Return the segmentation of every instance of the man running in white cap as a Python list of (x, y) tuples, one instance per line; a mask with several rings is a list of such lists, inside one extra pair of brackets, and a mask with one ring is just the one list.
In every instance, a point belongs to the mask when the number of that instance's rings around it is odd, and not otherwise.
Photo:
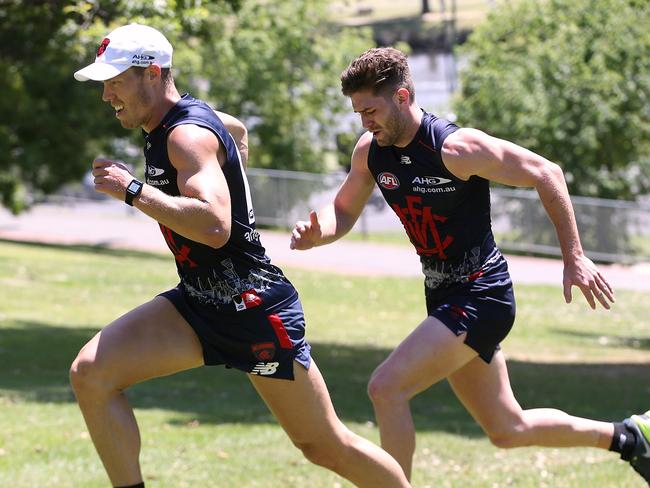
[(99, 157), (92, 163), (96, 190), (126, 202), (157, 221), (174, 259), (181, 282), (107, 325), (81, 349), (71, 368), (71, 382), (96, 449), (114, 486), (144, 487), (139, 461), (140, 439), (135, 417), (123, 391), (133, 384), (204, 365), (224, 365), (244, 371), (288, 435), (308, 459), (335, 472), (361, 487), (404, 487), (410, 485), (398, 463), (382, 449), (348, 430), (336, 416), (325, 383), (310, 355), (310, 347), (305, 338), (305, 321), (297, 292), (279, 268), (272, 265), (259, 239), (244, 167), (234, 141), (221, 119), (206, 103), (177, 91), (171, 73), (172, 47), (161, 33), (147, 26), (132, 24), (115, 29), (100, 44), (95, 62), (73, 75), (82, 82), (89, 79), (104, 82), (103, 99), (114, 108), (116, 116), (124, 128), (142, 128), (145, 141), (146, 181), (138, 181), (121, 162)]

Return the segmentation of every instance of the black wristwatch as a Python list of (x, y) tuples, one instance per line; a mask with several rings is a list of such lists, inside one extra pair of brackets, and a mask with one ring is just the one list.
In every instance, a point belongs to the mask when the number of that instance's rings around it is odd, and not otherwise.
[(142, 182), (134, 178), (129, 184), (126, 189), (125, 197), (125, 201), (128, 205), (133, 206), (133, 202), (134, 198), (138, 197), (140, 194), (144, 185)]

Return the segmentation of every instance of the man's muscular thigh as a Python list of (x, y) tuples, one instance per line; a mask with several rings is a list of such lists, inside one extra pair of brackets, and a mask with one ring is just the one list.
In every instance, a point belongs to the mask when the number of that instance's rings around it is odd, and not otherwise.
[(106, 387), (120, 389), (154, 377), (164, 376), (203, 365), (202, 349), (194, 331), (169, 301), (161, 297), (155, 298), (126, 313), (102, 329), (82, 348), (73, 365), (73, 371), (92, 376), (95, 381), (101, 381)]

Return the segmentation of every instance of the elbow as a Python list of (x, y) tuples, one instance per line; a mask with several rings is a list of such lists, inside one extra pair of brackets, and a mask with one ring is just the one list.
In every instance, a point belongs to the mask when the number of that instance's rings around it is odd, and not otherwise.
[(244, 124), (237, 120), (238, 124), (232, 128), (232, 134), (240, 146), (248, 147), (248, 131)]
[(558, 164), (551, 162), (547, 162), (532, 174), (534, 174), (533, 180), (534, 182), (532, 186), (538, 189), (549, 185), (554, 186), (560, 185), (561, 186), (565, 186), (565, 181), (563, 169)]
[(566, 182), (563, 170), (558, 164), (554, 163), (550, 163), (548, 171), (549, 174), (548, 178), (553, 181), (554, 181), (556, 185), (566, 188)]
[(204, 230), (202, 242), (207, 245), (215, 249), (218, 249), (226, 245), (230, 239), (231, 235), (231, 226), (229, 222), (218, 221)]
[(553, 177), (559, 180), (564, 180), (564, 173), (561, 167), (556, 163), (551, 162), (549, 165), (549, 171)]
[(221, 227), (214, 229), (206, 235), (204, 243), (213, 248), (218, 249), (226, 245), (230, 239), (231, 233), (229, 228), (227, 229)]

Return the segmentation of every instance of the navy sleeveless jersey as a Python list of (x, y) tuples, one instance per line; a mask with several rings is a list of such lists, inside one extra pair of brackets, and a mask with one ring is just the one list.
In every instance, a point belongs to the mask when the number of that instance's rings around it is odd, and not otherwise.
[(173, 128), (182, 124), (192, 124), (206, 128), (213, 132), (225, 149), (227, 157), (222, 169), (229, 188), (231, 203), (231, 236), (226, 245), (217, 249), (189, 239), (162, 225), (160, 229), (170, 250), (174, 254), (182, 289), (195, 310), (209, 315), (216, 311), (229, 312), (263, 304), (267, 309), (297, 297), (297, 292), (279, 269), (272, 265), (261, 243), (255, 220), (248, 183), (236, 144), (215, 112), (205, 103), (186, 94), (181, 99), (164, 117), (160, 124), (149, 134), (145, 134), (146, 183), (159, 189), (168, 195), (179, 196), (176, 168), (170, 162), (167, 151), (167, 137)]
[(452, 123), (424, 111), (420, 126), (413, 140), (404, 148), (393, 146), (381, 147), (373, 138), (369, 151), (368, 166), (387, 202), (399, 218), (419, 256), (425, 276), (425, 286), (429, 289), (441, 289), (469, 280), (496, 256), (497, 251), (491, 228), (489, 181), (475, 176), (466, 181), (458, 179), (448, 171), (443, 163), (440, 152), (445, 138), (459, 128)]

